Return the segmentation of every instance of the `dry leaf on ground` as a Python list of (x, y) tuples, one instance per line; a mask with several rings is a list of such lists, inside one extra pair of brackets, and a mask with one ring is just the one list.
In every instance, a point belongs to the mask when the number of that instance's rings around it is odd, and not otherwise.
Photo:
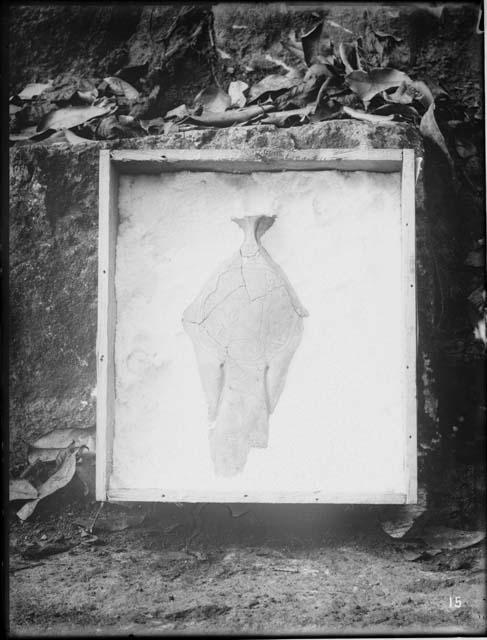
[(9, 501), (18, 500), (30, 500), (38, 498), (38, 491), (30, 482), (25, 479), (18, 478), (20, 479), (11, 479), (9, 482)]
[(60, 466), (38, 489), (38, 498), (26, 503), (17, 513), (18, 517), (22, 520), (26, 520), (33, 512), (41, 499), (53, 493), (70, 482), (76, 470), (76, 455), (77, 449), (73, 450), (69, 449), (66, 454)]
[(468, 548), (479, 543), (485, 539), (485, 531), (472, 531), (460, 530), (444, 526), (431, 526), (425, 528), (421, 533), (421, 538), (427, 545), (433, 549), (450, 550), (459, 550)]

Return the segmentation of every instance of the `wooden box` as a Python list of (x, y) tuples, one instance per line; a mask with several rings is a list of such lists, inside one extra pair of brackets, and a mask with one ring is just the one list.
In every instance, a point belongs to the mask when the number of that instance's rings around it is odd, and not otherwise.
[[(416, 400), (415, 169), (413, 149), (272, 151), (184, 150), (165, 149), (158, 151), (100, 151), (97, 376), (97, 499), (176, 502), (413, 503), (417, 501)], [(227, 379), (216, 383), (234, 391), (232, 410), (224, 420), (222, 391), (209, 423), (208, 402), (193, 345), (180, 320), (217, 269), (216, 288), (221, 286), (217, 271), (227, 259), (247, 261), (255, 258), (232, 219), (265, 215), (271, 226), (256, 245), (267, 263), (255, 276), (256, 288), (268, 286), (262, 297), (240, 290), (225, 315), (225, 335), (244, 335), (247, 349), (252, 330), (238, 304), (255, 310), (261, 297), (269, 310), (271, 292), (280, 287), (279, 305), (296, 296), (306, 310), (299, 322), (303, 332), (288, 367), (275, 407), (248, 409), (246, 402), (254, 392), (235, 391)], [(234, 456), (235, 440), (225, 440), (225, 454), (210, 448), (209, 435), (225, 429), (237, 440), (250, 420), (268, 422), (261, 443), (247, 443), (243, 463), (218, 467), (218, 455)], [(273, 330), (262, 303), (258, 310), (267, 346)], [(264, 381), (263, 399), (269, 398), (269, 364), (259, 365)], [(220, 352), (223, 379), (229, 370)], [(274, 276), (275, 288), (261, 283)], [(231, 267), (235, 282), (240, 282), (236, 267)], [(223, 314), (223, 289), (217, 313)], [(278, 310), (278, 325), (287, 312)], [(246, 377), (254, 371), (245, 363)]]

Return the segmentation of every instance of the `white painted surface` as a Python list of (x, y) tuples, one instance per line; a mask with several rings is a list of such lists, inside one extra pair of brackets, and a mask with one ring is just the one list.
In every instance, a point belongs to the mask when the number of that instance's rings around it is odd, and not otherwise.
[[(184, 172), (158, 175), (120, 176), (119, 210), (120, 218), (116, 262), (116, 394), (112, 489), (158, 489), (170, 493), (206, 492), (218, 499), (218, 493), (328, 491), (333, 494), (406, 492), (403, 369), (404, 314), (401, 299), (400, 174), (326, 171), (241, 174)], [(269, 448), (251, 450), (244, 472), (236, 478), (216, 478), (209, 455), (207, 409), (190, 339), (182, 329), (181, 314), (216, 267), (239, 250), (242, 232), (229, 218), (261, 213), (279, 216), (262, 243), (285, 272), (310, 316), (305, 319), (303, 338), (291, 364), (283, 393), (271, 418)]]

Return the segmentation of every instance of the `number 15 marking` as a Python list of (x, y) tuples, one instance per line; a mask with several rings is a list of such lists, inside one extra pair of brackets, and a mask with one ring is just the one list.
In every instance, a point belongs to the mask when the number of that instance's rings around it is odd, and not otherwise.
[(461, 598), (458, 596), (452, 597), (454, 596), (450, 596), (449, 599), (449, 607), (452, 608), (460, 608), (462, 605)]

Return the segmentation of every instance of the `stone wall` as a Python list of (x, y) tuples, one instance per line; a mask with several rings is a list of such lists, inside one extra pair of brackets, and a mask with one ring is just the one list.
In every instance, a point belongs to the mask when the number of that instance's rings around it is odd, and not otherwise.
[[(105, 143), (93, 142), (72, 147), (63, 144), (22, 146), (11, 150), (10, 215), (10, 443), (12, 467), (25, 465), (25, 443), (53, 429), (69, 427), (92, 427), (95, 423), (96, 389), (96, 370), (95, 353), (97, 302), (98, 155), (101, 148), (162, 149), (166, 148), (205, 149), (238, 149), (243, 147), (261, 150), (264, 155), (275, 149), (342, 148), (414, 148), (418, 156), (424, 155), (418, 132), (407, 125), (385, 126), (350, 120), (344, 120), (279, 130), (264, 125), (224, 130), (205, 130)], [(421, 175), (417, 185), (417, 248), (419, 323), (418, 377), (419, 389), (419, 439), (430, 439), (437, 417), (430, 353), (433, 288), (433, 270), (424, 236), (427, 221)]]

